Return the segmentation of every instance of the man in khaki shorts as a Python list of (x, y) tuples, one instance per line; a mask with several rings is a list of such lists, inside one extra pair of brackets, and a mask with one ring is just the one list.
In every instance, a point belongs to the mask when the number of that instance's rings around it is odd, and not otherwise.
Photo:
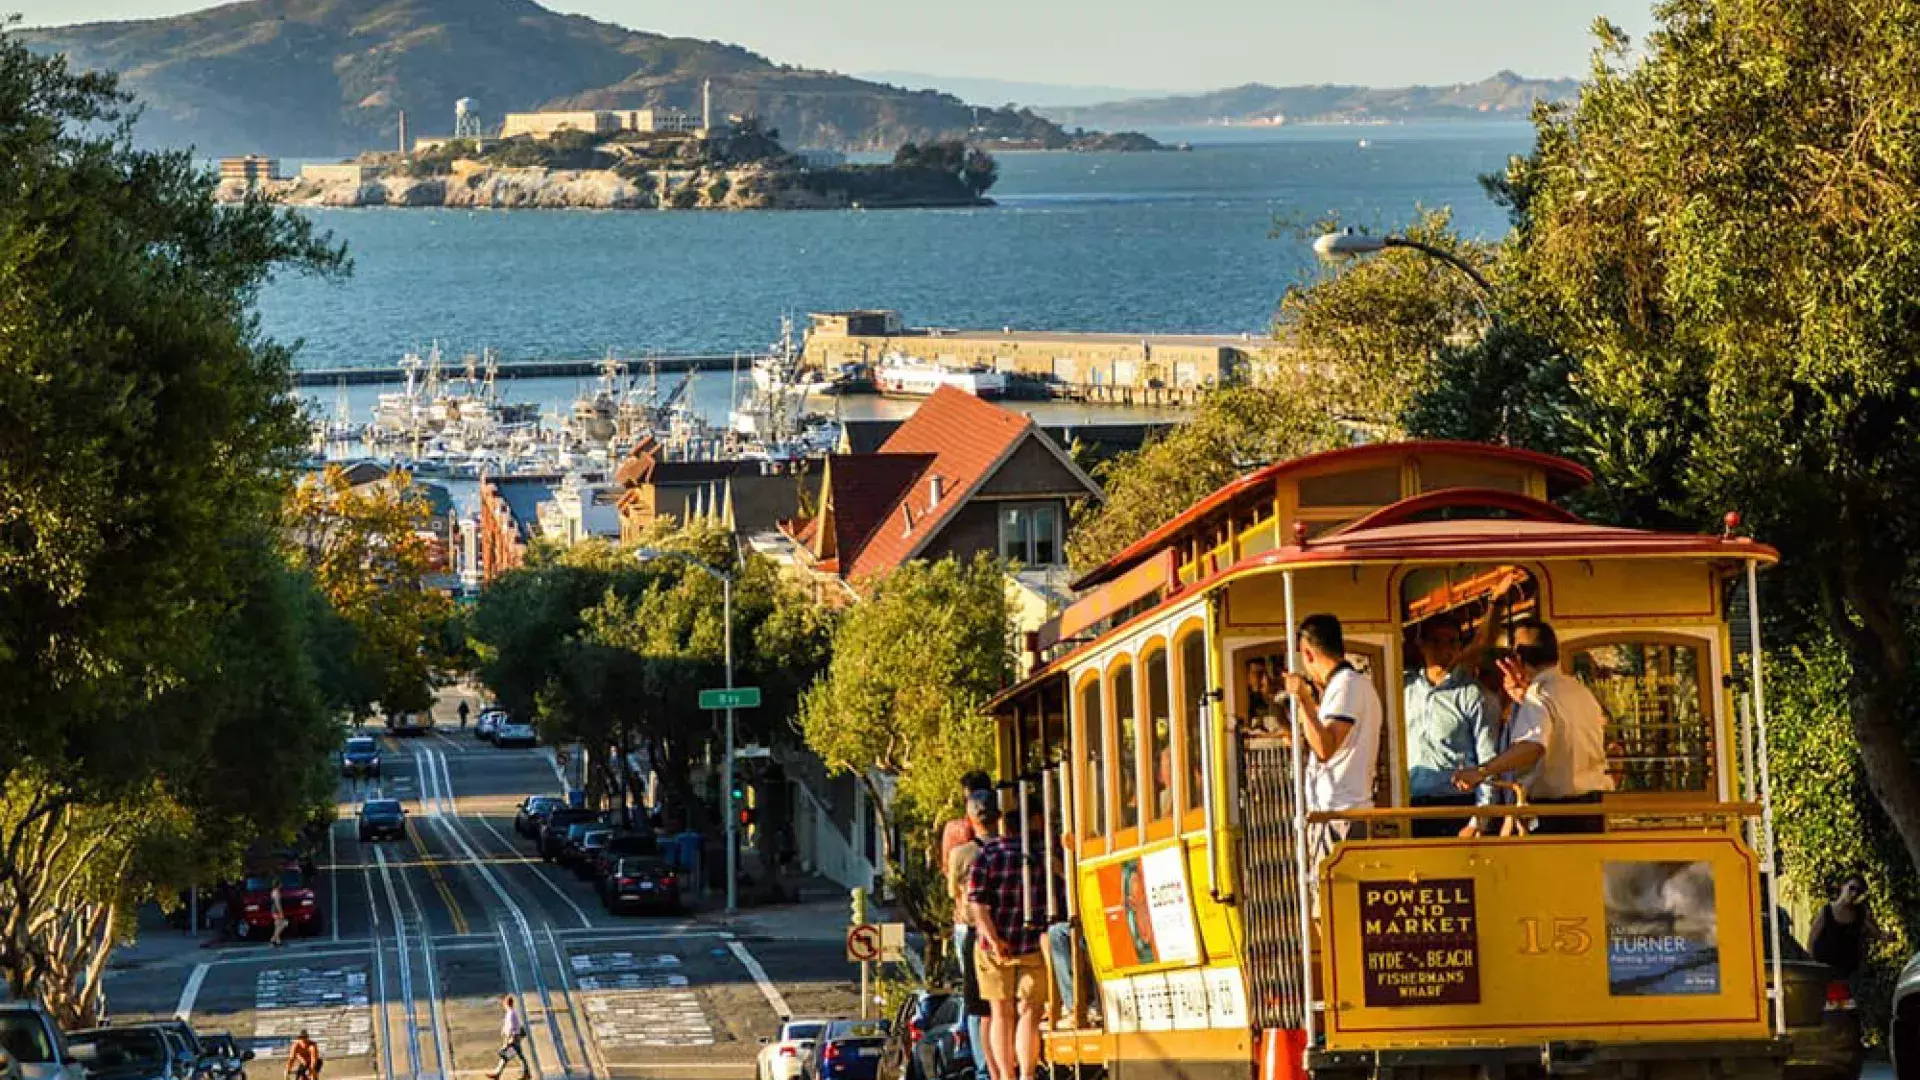
[(1039, 1052), (1039, 1018), (1045, 1002), (1045, 968), (1040, 946), (1044, 933), (1044, 870), (1029, 863), (1016, 828), (1004, 836), (982, 836), (979, 851), (970, 872), (968, 896), (978, 937), (976, 964), (980, 996), (990, 1004), (989, 1057), (993, 1080), (1033, 1080)]

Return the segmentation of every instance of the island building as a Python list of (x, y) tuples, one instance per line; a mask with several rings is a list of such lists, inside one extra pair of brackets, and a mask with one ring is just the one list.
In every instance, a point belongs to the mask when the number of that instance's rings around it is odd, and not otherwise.
[(300, 169), (300, 180), (328, 184), (364, 184), (380, 178), (385, 172), (385, 167), (377, 164), (348, 162), (327, 164), (303, 164)]
[(219, 160), (219, 173), (221, 181), (238, 183), (248, 187), (255, 187), (265, 183), (281, 179), (278, 160), (261, 155), (247, 155), (238, 157), (226, 157)]
[(1208, 389), (1246, 381), (1254, 372), (1280, 363), (1285, 347), (1268, 335), (1150, 334), (950, 329), (906, 326), (897, 310), (873, 309), (810, 313), (802, 363), (811, 370), (836, 371), (850, 364), (878, 365), (887, 355), (896, 354), (943, 366), (988, 369), (1042, 383), (1059, 395), (1089, 399), (1185, 402)]
[(561, 131), (577, 131), (600, 135), (610, 135), (625, 131), (653, 134), (694, 134), (703, 128), (700, 119), (689, 113), (669, 108), (646, 108), (634, 110), (553, 111), (506, 114), (500, 138), (504, 140), (524, 136), (545, 141)]

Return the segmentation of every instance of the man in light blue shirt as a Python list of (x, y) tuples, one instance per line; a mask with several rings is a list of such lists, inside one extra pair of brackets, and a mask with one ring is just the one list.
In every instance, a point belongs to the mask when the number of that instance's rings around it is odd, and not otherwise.
[[(1410, 795), (1414, 807), (1450, 806), (1469, 807), (1489, 800), (1488, 788), (1482, 787), (1471, 793), (1457, 791), (1452, 781), (1455, 770), (1478, 767), (1498, 755), (1498, 729), (1472, 667), (1485, 644), (1477, 639), (1463, 650), (1459, 625), (1441, 616), (1419, 624), (1416, 642), (1422, 666), (1406, 674), (1404, 693)], [(1415, 837), (1468, 835), (1473, 828), (1470, 819), (1415, 819), (1411, 831)], [(1490, 628), (1495, 620), (1488, 617), (1484, 628)]]

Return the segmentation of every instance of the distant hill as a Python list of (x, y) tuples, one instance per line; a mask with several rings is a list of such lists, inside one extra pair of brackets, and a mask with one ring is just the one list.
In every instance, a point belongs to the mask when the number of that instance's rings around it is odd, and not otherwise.
[(919, 72), (887, 70), (858, 72), (861, 78), (914, 89), (931, 89), (951, 94), (973, 103), (996, 105), (1015, 103), (1023, 105), (1083, 106), (1161, 96), (1172, 92), (1158, 88), (1058, 84), (967, 76), (951, 76)]
[(469, 96), (496, 125), (503, 113), (541, 108), (632, 108), (666, 105), (698, 112), (703, 80), (712, 79), (716, 113), (755, 113), (789, 145), (891, 150), (902, 142), (965, 137), (1065, 146), (1072, 140), (1055, 125), (1030, 113), (973, 108), (956, 97), (782, 65), (738, 46), (648, 33), (547, 10), (531, 0), (247, 0), (176, 17), (17, 31), (31, 49), (66, 52), (77, 67), (117, 70), (147, 110), (137, 134), (147, 144), (192, 144), (208, 155), (259, 151), (284, 157), (329, 157), (396, 145), (401, 110), (416, 135), (451, 133), (455, 100)]
[(1536, 100), (1569, 100), (1577, 95), (1580, 83), (1571, 79), (1530, 79), (1506, 70), (1476, 83), (1447, 86), (1417, 86), (1388, 89), (1341, 85), (1278, 87), (1255, 83), (1208, 93), (1116, 101), (1089, 106), (1037, 105), (1035, 111), (1064, 126), (1108, 127), (1117, 126), (1163, 127), (1225, 122), (1239, 123), (1268, 122), (1281, 117), (1287, 122), (1328, 122), (1505, 119), (1524, 119)]

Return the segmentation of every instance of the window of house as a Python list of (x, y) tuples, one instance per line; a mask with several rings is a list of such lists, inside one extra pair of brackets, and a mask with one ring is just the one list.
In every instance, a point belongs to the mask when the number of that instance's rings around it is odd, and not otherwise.
[(1168, 817), (1172, 811), (1173, 751), (1171, 736), (1171, 691), (1167, 652), (1164, 647), (1157, 646), (1144, 662), (1147, 701), (1142, 720), (1141, 744), (1148, 771), (1147, 779), (1149, 795), (1146, 806), (1148, 821), (1155, 821)]
[(1202, 808), (1204, 775), (1203, 746), (1201, 730), (1203, 708), (1200, 699), (1207, 691), (1205, 636), (1196, 630), (1182, 638), (1180, 645), (1181, 680), (1180, 693), (1185, 783), (1184, 810), (1194, 811)]
[(1673, 641), (1639, 640), (1562, 647), (1572, 673), (1588, 685), (1608, 715), (1606, 738), (1609, 771), (1619, 792), (1706, 792), (1713, 783), (1713, 730), (1702, 683), (1707, 664), (1701, 645)]
[(1118, 772), (1117, 801), (1120, 829), (1136, 828), (1139, 823), (1138, 772), (1139, 761), (1138, 724), (1133, 681), (1133, 670), (1130, 664), (1122, 663), (1110, 672), (1109, 679), (1117, 733)]
[(1086, 749), (1083, 814), (1086, 832), (1093, 836), (1105, 836), (1108, 831), (1108, 816), (1106, 812), (1106, 761), (1101, 683), (1097, 678), (1089, 678), (1080, 691), (1080, 721)]
[(1058, 505), (1051, 503), (1009, 505), (1000, 509), (999, 554), (1005, 560), (1031, 566), (1052, 566), (1061, 563), (1060, 513)]

